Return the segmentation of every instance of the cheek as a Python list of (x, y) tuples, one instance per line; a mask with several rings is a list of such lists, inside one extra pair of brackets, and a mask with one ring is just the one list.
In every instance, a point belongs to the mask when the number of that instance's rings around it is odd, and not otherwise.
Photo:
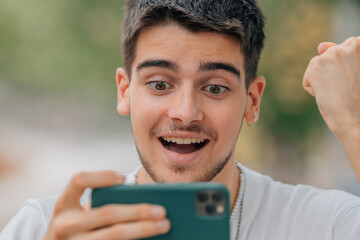
[(212, 110), (207, 114), (211, 115), (212, 122), (216, 124), (216, 128), (219, 136), (223, 142), (232, 142), (236, 140), (241, 126), (242, 121), (245, 108), (245, 103), (241, 103), (239, 100), (233, 104), (224, 104), (216, 108), (215, 107), (209, 108)]
[[(130, 98), (130, 112), (133, 131), (134, 137), (138, 140), (142, 140), (150, 135), (150, 131), (158, 124), (163, 114), (164, 110), (164, 105), (159, 101), (154, 101), (147, 97), (143, 94), (137, 94)], [(141, 95), (143, 96), (136, 96)]]

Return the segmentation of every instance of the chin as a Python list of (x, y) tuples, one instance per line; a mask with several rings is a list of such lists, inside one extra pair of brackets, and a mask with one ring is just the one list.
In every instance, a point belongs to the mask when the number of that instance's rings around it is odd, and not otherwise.
[(224, 166), (224, 164), (216, 165), (218, 167), (211, 167), (210, 163), (205, 167), (198, 167), (170, 166), (164, 167), (160, 172), (158, 168), (154, 168), (150, 167), (143, 163), (143, 166), (154, 182), (178, 183), (197, 182), (207, 182), (211, 181), (220, 173)]
[(151, 161), (150, 158), (146, 158), (137, 148), (141, 162), (143, 166), (147, 173), (154, 182), (167, 182), (171, 183), (186, 182), (207, 182), (211, 181), (223, 170), (225, 166), (229, 161), (232, 155), (232, 149), (226, 157), (221, 157), (215, 158), (210, 156), (199, 158), (194, 159), (188, 163), (184, 163), (179, 160), (180, 164), (172, 162), (167, 159), (162, 158), (162, 156), (152, 157), (152, 159), (157, 159), (157, 161)]
[(194, 173), (194, 171), (188, 167), (182, 167), (174, 166), (162, 168), (164, 169), (160, 171), (150, 168), (143, 164), (144, 167), (147, 172), (153, 180), (153, 181), (158, 182), (179, 183), (184, 182), (195, 182), (200, 177), (196, 176), (200, 173)]

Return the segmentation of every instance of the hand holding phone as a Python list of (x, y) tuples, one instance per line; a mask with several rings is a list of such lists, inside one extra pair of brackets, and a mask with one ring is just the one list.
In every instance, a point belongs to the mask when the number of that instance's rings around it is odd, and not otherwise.
[(80, 198), (86, 188), (96, 188), (116, 185), (124, 182), (125, 178), (111, 171), (102, 171), (100, 172), (84, 172), (76, 174), (71, 180), (64, 192), (57, 201), (53, 215), (43, 240), (72, 239), (136, 239), (148, 237), (164, 233), (168, 231), (170, 227), (169, 222), (166, 218), (166, 212), (163, 207), (150, 204), (114, 205), (109, 205), (93, 209), (87, 209), (80, 205)]
[(229, 194), (227, 188), (221, 184), (213, 183), (196, 183), (168, 184), (160, 183), (158, 184), (126, 185), (120, 185), (104, 188), (94, 189), (92, 196), (92, 207), (95, 208), (107, 205), (119, 204), (123, 205), (134, 204), (154, 204), (164, 206), (167, 213), (167, 217), (170, 221), (171, 225), (170, 231), (163, 235), (160, 235), (145, 239), (157, 240), (172, 239), (170, 240), (197, 239), (204, 239), (225, 240), (229, 240)]

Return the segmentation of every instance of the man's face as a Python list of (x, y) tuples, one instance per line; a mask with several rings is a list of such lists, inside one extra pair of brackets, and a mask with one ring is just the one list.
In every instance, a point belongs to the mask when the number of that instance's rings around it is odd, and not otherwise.
[(159, 26), (143, 30), (138, 39), (135, 59), (132, 65), (132, 74), (128, 93), (132, 127), (135, 141), (143, 166), (154, 181), (178, 182), (201, 181), (209, 181), (219, 173), (228, 162), (234, 160), (234, 147), (241, 127), (247, 100), (245, 85), (244, 64), (244, 58), (238, 42), (230, 36), (214, 33), (192, 33), (176, 25)]

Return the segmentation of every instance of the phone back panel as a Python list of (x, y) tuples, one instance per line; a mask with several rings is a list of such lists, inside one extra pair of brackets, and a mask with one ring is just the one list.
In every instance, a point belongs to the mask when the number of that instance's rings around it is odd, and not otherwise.
[[(163, 240), (167, 239), (176, 240), (187, 240), (191, 239), (206, 240), (229, 240), (229, 194), (227, 188), (221, 184), (213, 183), (196, 183), (174, 184), (161, 184), (125, 185), (120, 185), (104, 188), (94, 189), (92, 195), (92, 207), (98, 207), (107, 204), (127, 204), (146, 203), (162, 205), (167, 209), (167, 217), (170, 221), (171, 225), (170, 231), (166, 234), (145, 239), (152, 240)], [(224, 199), (220, 211), (222, 213), (211, 214), (206, 213), (216, 211), (207, 203), (201, 203), (212, 201), (210, 200), (203, 201), (201, 193), (214, 193), (221, 192)], [(216, 194), (208, 195), (216, 200)], [(200, 207), (204, 212), (199, 214)], [(199, 197), (201, 201), (199, 204)]]

